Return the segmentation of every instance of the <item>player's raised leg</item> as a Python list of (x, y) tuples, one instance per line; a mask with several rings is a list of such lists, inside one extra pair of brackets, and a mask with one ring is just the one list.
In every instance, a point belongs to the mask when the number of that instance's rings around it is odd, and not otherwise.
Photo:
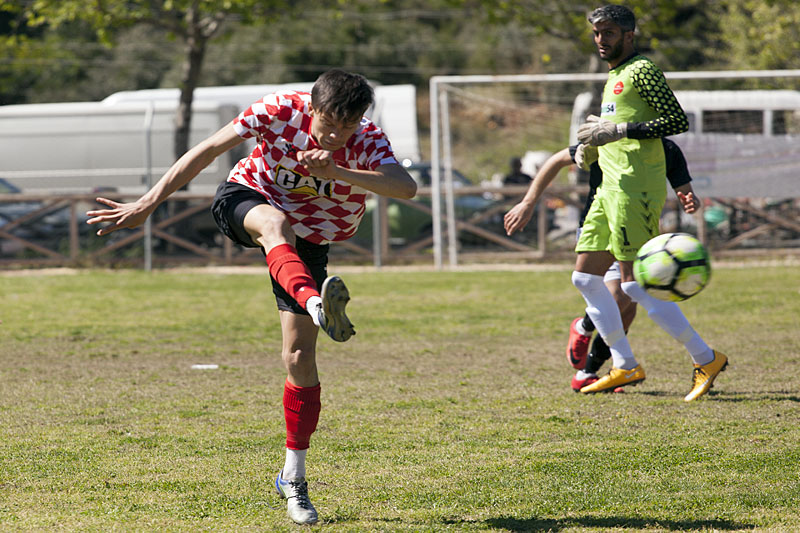
[[(314, 324), (322, 328), (332, 339), (340, 342), (348, 340), (356, 332), (345, 313), (345, 307), (349, 299), (349, 293), (343, 281), (338, 276), (326, 279), (321, 293), (309, 267), (299, 254), (296, 246), (300, 246), (285, 214), (267, 204), (261, 204), (249, 209), (244, 218), (244, 227), (253, 240), (265, 250), (267, 263), (272, 279), (311, 316)], [(321, 246), (325, 254), (327, 254), (327, 246)], [(306, 248), (313, 248), (309, 243)]]

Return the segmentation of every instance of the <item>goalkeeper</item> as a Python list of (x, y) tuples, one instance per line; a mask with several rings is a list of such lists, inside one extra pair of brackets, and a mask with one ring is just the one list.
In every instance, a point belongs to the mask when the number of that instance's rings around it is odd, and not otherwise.
[(612, 353), (612, 368), (608, 375), (580, 389), (581, 393), (597, 393), (643, 382), (646, 373), (634, 356), (627, 338), (619, 309), (613, 297), (603, 282), (603, 276), (615, 260), (620, 261), (621, 288), (626, 295), (643, 307), (657, 324), (686, 348), (694, 364), (691, 390), (684, 398), (688, 403), (706, 394), (728, 362), (725, 354), (711, 349), (692, 327), (676, 304), (659, 300), (649, 295), (633, 280), (632, 263), (639, 248), (659, 232), (658, 223), (666, 196), (665, 180), (666, 168), (662, 137), (688, 131), (688, 120), (658, 67), (647, 58), (637, 53), (634, 46), (635, 16), (625, 6), (609, 5), (594, 10), (588, 17), (600, 57), (609, 64), (609, 77), (604, 89), (600, 117), (591, 117), (577, 131), (581, 143), (598, 146), (598, 162), (603, 174), (603, 180), (585, 220), (576, 248), (578, 255), (572, 281), (587, 303), (586, 311)]

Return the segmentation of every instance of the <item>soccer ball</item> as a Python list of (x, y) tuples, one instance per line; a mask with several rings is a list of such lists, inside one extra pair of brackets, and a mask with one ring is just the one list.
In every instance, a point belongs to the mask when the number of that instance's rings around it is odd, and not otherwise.
[(641, 247), (633, 264), (634, 278), (647, 292), (658, 299), (675, 302), (685, 300), (699, 293), (708, 283), (711, 273), (710, 257), (704, 245), (694, 236), (684, 233), (668, 233), (654, 237)]

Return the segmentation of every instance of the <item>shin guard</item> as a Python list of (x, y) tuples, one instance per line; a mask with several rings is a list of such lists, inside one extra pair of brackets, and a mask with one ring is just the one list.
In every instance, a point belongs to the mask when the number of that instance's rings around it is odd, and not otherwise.
[(321, 387), (318, 383), (315, 387), (299, 387), (292, 384), (287, 379), (285, 386), (283, 400), (287, 436), (286, 441), (286, 448), (301, 450), (309, 448), (310, 438), (317, 426), (321, 407), (320, 396)]

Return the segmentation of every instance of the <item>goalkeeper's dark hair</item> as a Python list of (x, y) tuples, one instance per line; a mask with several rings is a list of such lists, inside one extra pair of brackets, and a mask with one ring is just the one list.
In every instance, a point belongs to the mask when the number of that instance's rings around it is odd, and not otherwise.
[(315, 110), (328, 116), (335, 120), (350, 123), (360, 120), (363, 115), (373, 102), (374, 98), (374, 91), (365, 78), (358, 74), (352, 73), (339, 69), (332, 69), (319, 76), (314, 85), (311, 92), (311, 99), (312, 105)]
[(596, 9), (590, 13), (587, 19), (592, 25), (598, 22), (609, 21), (615, 23), (624, 31), (634, 31), (636, 25), (634, 13), (626, 7), (619, 5), (607, 5)]

